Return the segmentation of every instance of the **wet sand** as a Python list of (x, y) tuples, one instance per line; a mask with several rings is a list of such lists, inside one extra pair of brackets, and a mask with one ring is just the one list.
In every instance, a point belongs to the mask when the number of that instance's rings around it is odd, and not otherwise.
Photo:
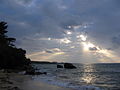
[[(40, 82), (38, 82), (34, 81), (36, 82), (32, 81), (33, 82), (30, 81), (28, 82), (27, 83), (27, 85), (23, 85), (23, 87), (24, 89), (22, 90), (74, 90), (72, 89), (60, 87), (54, 85), (50, 85), (46, 83)], [(26, 84), (26, 83), (25, 83), (25, 84)]]
[(38, 81), (34, 81), (31, 76), (27, 75), (23, 75), (15, 73), (4, 73), (0, 72), (0, 90), (72, 90), (74, 89), (60, 87), (58, 86), (52, 85)]

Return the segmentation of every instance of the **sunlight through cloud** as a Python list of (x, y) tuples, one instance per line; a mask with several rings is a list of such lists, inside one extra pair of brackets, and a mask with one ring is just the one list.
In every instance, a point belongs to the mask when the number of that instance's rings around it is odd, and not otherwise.
[(81, 39), (81, 41), (86, 41), (87, 40), (87, 36), (81, 35), (79, 35), (76, 37)]
[(72, 32), (67, 30), (65, 33), (69, 35), (73, 34), (72, 33)]
[(60, 39), (60, 43), (63, 43), (68, 44), (72, 42), (67, 38), (62, 38), (64, 39)]

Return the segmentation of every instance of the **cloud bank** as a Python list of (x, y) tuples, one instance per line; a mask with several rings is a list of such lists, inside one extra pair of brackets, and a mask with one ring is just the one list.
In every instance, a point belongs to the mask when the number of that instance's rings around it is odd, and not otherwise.
[[(6, 0), (1, 0), (0, 5), (0, 20), (2, 20), (8, 22), (9, 26), (9, 35), (12, 36), (16, 37), (17, 39), (16, 45), (23, 48), (27, 50), (27, 54), (33, 60), (37, 60), (37, 59), (41, 60), (60, 61), (77, 62), (81, 63), (90, 62), (88, 63), (101, 62), (120, 62), (119, 54), (120, 34), (120, 7), (119, 5), (120, 1), (118, 0)], [(88, 42), (92, 43), (95, 47), (89, 47), (89, 52), (84, 52), (83, 48), (84, 48), (82, 44), (84, 42), (88, 43)], [(58, 48), (62, 54), (52, 55), (56, 52), (55, 51), (51, 51), (55, 49), (56, 48)], [(52, 59), (48, 58), (46, 58), (49, 53), (49, 56), (53, 56)], [(98, 46), (102, 53), (98, 52)], [(36, 53), (38, 56), (34, 55)], [(104, 50), (104, 54), (103, 52), (102, 50)], [(87, 37), (87, 42), (86, 40)], [(114, 57), (111, 56), (113, 55)]]

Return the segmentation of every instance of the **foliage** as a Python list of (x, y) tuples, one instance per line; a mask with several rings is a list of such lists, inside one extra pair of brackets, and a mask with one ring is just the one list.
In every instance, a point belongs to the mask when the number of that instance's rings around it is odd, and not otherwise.
[(21, 68), (29, 65), (30, 63), (30, 59), (28, 59), (25, 57), (26, 51), (20, 48), (16, 48), (14, 44), (14, 43), (16, 39), (14, 38), (9, 37), (5, 34), (9, 31), (6, 30), (8, 26), (6, 22), (0, 22), (0, 68), (4, 68), (13, 69)]

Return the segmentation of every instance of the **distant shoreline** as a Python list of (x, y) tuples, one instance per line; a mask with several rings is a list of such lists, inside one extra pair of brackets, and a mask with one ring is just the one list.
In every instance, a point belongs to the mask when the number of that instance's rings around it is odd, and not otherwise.
[(43, 61), (31, 61), (31, 63), (36, 64), (63, 64), (63, 62), (55, 62)]
[[(68, 63), (72, 63), (74, 62), (55, 62), (43, 61), (31, 61), (32, 64), (61, 64)], [(111, 63), (107, 62), (109, 63), (74, 63), (75, 64), (120, 64), (120, 63)]]

